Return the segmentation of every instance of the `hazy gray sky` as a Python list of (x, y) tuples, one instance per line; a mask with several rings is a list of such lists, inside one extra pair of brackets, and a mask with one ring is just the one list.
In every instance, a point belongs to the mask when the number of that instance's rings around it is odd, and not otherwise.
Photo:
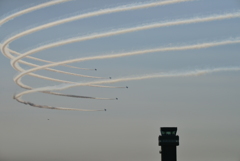
[[(107, 112), (93, 112), (65, 111), (41, 109), (18, 103), (12, 96), (26, 90), (19, 87), (14, 83), (13, 78), (19, 73), (12, 68), (9, 59), (0, 54), (0, 104), (0, 161), (56, 161), (75, 161), (79, 160), (118, 161), (154, 161), (161, 160), (158, 144), (159, 127), (168, 126), (177, 126), (180, 139), (180, 145), (177, 149), (178, 161), (240, 161), (240, 130), (239, 126), (240, 118), (240, 91), (240, 71), (221, 72), (189, 77), (161, 78), (105, 84), (112, 86), (128, 86), (128, 89), (87, 87), (75, 87), (60, 92), (67, 94), (109, 98), (116, 98), (120, 100), (98, 100), (63, 97), (40, 93), (36, 93), (23, 96), (23, 100), (43, 105), (84, 109), (107, 109)], [(38, 52), (31, 56), (56, 62), (89, 56), (94, 56), (158, 48), (190, 45), (229, 40), (235, 40), (240, 38), (240, 17), (236, 18), (197, 23), (185, 24), (144, 30), (68, 44)], [(43, 45), (67, 39), (151, 24), (178, 20), (240, 12), (240, 0), (194, 0), (192, 1), (102, 15), (74, 21), (59, 25), (24, 36), (10, 43), (9, 48), (23, 54), (30, 50)], [(53, 68), (56, 69), (81, 74), (103, 77), (117, 78), (158, 73), (181, 72), (204, 69), (239, 67), (239, 57), (240, 45), (236, 43), (208, 48), (176, 51), (159, 52), (112, 59), (95, 60), (70, 64), (82, 68), (97, 68), (97, 71), (87, 71), (59, 66)], [(84, 1), (76, 0), (43, 8), (17, 17), (0, 26), (0, 43), (17, 34), (40, 25), (73, 16), (119, 6), (136, 5), (159, 1), (115, 0), (99, 0)], [(0, 0), (0, 20), (12, 14), (25, 9), (49, 1), (43, 0)], [(34, 73), (46, 76), (76, 82), (87, 82), (95, 79), (72, 76), (42, 70)], [(23, 83), (35, 88), (62, 84), (28, 76), (22, 78)], [(27, 59), (22, 59), (40, 65), (46, 64)], [(27, 69), (32, 67), (20, 64), (22, 68)]]

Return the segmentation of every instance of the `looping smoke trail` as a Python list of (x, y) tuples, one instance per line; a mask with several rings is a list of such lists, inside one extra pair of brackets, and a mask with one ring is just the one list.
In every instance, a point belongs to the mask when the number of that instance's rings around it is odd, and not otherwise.
[(199, 44), (183, 46), (179, 46), (162, 48), (150, 49), (146, 50), (142, 50), (130, 52), (116, 54), (108, 55), (104, 55), (89, 57), (82, 58), (64, 61), (45, 65), (27, 70), (26, 70), (15, 77), (14, 80), (16, 83), (20, 82), (21, 78), (25, 75), (36, 71), (50, 67), (58, 66), (58, 65), (76, 62), (80, 62), (92, 60), (107, 59), (117, 58), (122, 57), (138, 55), (147, 54), (156, 52), (175, 51), (184, 50), (188, 50), (197, 49), (206, 48), (224, 45), (240, 43), (240, 39), (238, 38), (235, 39), (222, 41), (216, 42), (212, 42)]
[[(38, 61), (48, 63), (55, 63), (51, 61), (50, 61), (37, 58), (35, 57), (28, 56), (24, 57), (29, 59)], [(96, 70), (96, 69), (82, 68), (77, 67), (68, 65), (61, 65), (63, 66), (71, 68), (73, 68), (85, 70)], [(8, 49), (10, 53), (12, 53), (19, 56), (20, 54), (21, 56), (21, 54), (13, 50), (9, 49)], [(0, 45), (1, 47), (1, 43)]]
[[(63, 71), (50, 68), (46, 68), (45, 70), (46, 70), (59, 73), (70, 75), (82, 77), (91, 78), (95, 78), (104, 79), (103, 77), (99, 77), (84, 75), (75, 73), (67, 72)], [(34, 67), (38, 67), (40, 65), (38, 65), (24, 61), (20, 60), (19, 63)], [(21, 55), (19, 52), (17, 55)], [(68, 67), (72, 67), (74, 66), (70, 66)], [(32, 58), (36, 59), (33, 57), (32, 57)], [(16, 51), (15, 54), (17, 53)], [(40, 60), (42, 60), (41, 58)], [(43, 61), (45, 61), (44, 59)], [(53, 63), (52, 61), (51, 63)]]
[[(129, 5), (106, 9), (88, 13), (77, 16), (72, 17), (57, 21), (40, 26), (37, 27), (18, 34), (10, 38), (4, 42), (1, 49), (3, 54), (7, 57), (9, 56), (5, 55), (6, 46), (13, 41), (21, 37), (34, 32), (51, 27), (65, 23), (77, 20), (91, 17), (96, 16), (113, 13), (117, 12), (121, 12), (125, 11), (134, 10), (140, 9), (153, 7), (171, 4), (182, 2), (193, 1), (191, 0), (169, 0), (165, 1), (148, 3), (137, 5)], [(15, 17), (19, 15), (16, 12)], [(35, 9), (39, 9), (37, 6)], [(18, 13), (22, 14), (21, 12)], [(31, 11), (33, 11), (32, 9)]]
[(182, 20), (171, 21), (169, 22), (158, 23), (147, 25), (136, 27), (125, 29), (118, 30), (105, 33), (96, 34), (88, 36), (83, 37), (79, 37), (65, 40), (39, 47), (29, 51), (15, 58), (11, 61), (11, 65), (17, 70), (16, 66), (15, 65), (19, 60), (27, 56), (43, 50), (49, 49), (51, 48), (60, 46), (76, 42), (84, 41), (94, 39), (100, 38), (117, 35), (132, 32), (149, 29), (154, 28), (156, 28), (170, 26), (185, 24), (196, 23), (211, 21), (218, 20), (233, 18), (237, 18), (240, 17), (240, 13), (238, 12), (234, 13), (232, 13), (221, 15), (215, 15), (206, 17), (198, 18), (200, 17), (190, 19)]
[[(23, 54), (12, 50), (8, 47), (10, 43), (22, 37), (35, 32), (55, 26), (73, 21), (101, 15), (127, 11), (147, 8), (184, 2), (192, 1), (194, 0), (164, 0), (166, 1), (134, 4), (104, 9), (79, 15), (63, 19), (49, 23), (27, 30), (9, 38), (0, 45), (1, 50), (3, 55), (10, 59), (11, 59), (11, 64), (14, 69), (20, 72), (14, 79), (15, 83), (21, 87), (28, 90), (13, 96), (13, 98), (21, 103), (35, 107), (41, 108), (61, 110), (88, 111), (106, 111), (106, 109), (102, 110), (79, 109), (60, 107), (56, 107), (45, 105), (38, 105), (34, 103), (22, 100), (21, 97), (26, 94), (37, 92), (40, 92), (53, 95), (77, 98), (105, 100), (115, 100), (118, 98), (104, 98), (84, 96), (51, 92), (54, 90), (63, 90), (69, 88), (80, 86), (85, 86), (105, 88), (129, 88), (125, 87), (106, 86), (102, 84), (107, 84), (121, 82), (157, 78), (175, 77), (196, 76), (213, 72), (228, 71), (240, 71), (240, 67), (224, 68), (219, 68), (203, 70), (197, 70), (179, 73), (165, 73), (132, 77), (113, 79), (108, 79), (101, 77), (91, 76), (68, 72), (51, 68), (59, 65), (71, 68), (75, 68), (85, 70), (97, 70), (95, 69), (82, 68), (66, 65), (70, 63), (104, 59), (109, 59), (158, 52), (185, 50), (188, 50), (206, 48), (223, 45), (240, 43), (240, 39), (236, 39), (213, 42), (192, 45), (169, 47), (165, 47), (121, 53), (81, 58), (59, 62), (54, 62), (37, 58), (30, 55), (40, 51), (59, 46), (71, 43), (84, 41), (134, 32), (144, 30), (163, 27), (187, 24), (204, 22), (220, 20), (240, 17), (240, 12), (231, 13), (220, 15), (215, 15), (204, 17), (197, 17), (189, 19), (183, 19), (151, 24), (118, 30), (69, 39), (58, 42), (48, 44), (31, 50)], [(46, 70), (63, 74), (82, 77), (102, 79), (98, 81), (91, 81), (83, 83), (73, 82), (65, 80), (57, 79), (33, 73), (39, 70)], [(66, 84), (63, 84), (51, 87), (33, 88), (22, 83), (20, 79), (26, 75), (27, 75), (42, 79)], [(68, 1), (70, 0), (59, 0), (57, 1), (51, 1), (25, 9), (0, 20), (0, 26), (12, 19), (35, 10)], [(47, 63), (48, 64), (40, 66), (40, 65), (21, 60), (21, 59), (26, 58), (30, 60)], [(18, 63), (27, 65), (33, 68), (27, 70), (23, 69)]]
[(23, 96), (23, 95), (32, 93), (36, 92), (49, 90), (50, 91), (59, 90), (63, 90), (74, 87), (81, 86), (85, 86), (99, 84), (107, 84), (121, 82), (139, 80), (149, 79), (158, 78), (163, 78), (180, 77), (199, 76), (204, 74), (208, 74), (217, 72), (236, 71), (240, 71), (240, 67), (226, 67), (224, 68), (203, 69), (200, 69), (191, 71), (181, 72), (172, 72), (164, 73), (139, 76), (131, 77), (120, 78), (116, 79), (108, 80), (97, 81), (82, 83), (68, 84), (64, 84), (57, 86), (47, 87), (41, 88), (37, 88), (33, 90), (29, 91), (25, 91), (16, 95), (17, 98)]

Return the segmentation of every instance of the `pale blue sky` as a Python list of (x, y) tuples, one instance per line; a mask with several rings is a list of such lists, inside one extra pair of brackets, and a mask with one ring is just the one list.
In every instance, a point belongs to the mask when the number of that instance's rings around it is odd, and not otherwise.
[[(102, 100), (93, 100), (57, 97), (39, 93), (24, 96), (23, 99), (35, 103), (45, 105), (92, 109), (107, 109), (107, 112), (87, 112), (51, 110), (35, 108), (19, 103), (12, 99), (13, 94), (24, 91), (13, 82), (13, 78), (17, 73), (11, 66), (7, 58), (0, 54), (0, 144), (0, 161), (30, 161), (34, 160), (59, 161), (95, 160), (102, 161), (137, 161), (141, 160), (156, 161), (161, 159), (158, 144), (159, 127), (166, 126), (177, 126), (181, 144), (178, 148), (178, 161), (240, 161), (240, 130), (239, 126), (240, 118), (240, 91), (240, 72), (222, 72), (193, 77), (155, 79), (116, 83), (115, 86), (128, 86), (130, 89), (114, 89), (79, 87), (65, 90), (64, 93), (90, 96), (120, 98), (116, 101)], [(158, 28), (70, 44), (38, 52), (34, 56), (53, 61), (58, 61), (88, 56), (169, 46), (177, 46), (223, 40), (240, 37), (240, 18), (159, 28)], [(240, 11), (240, 0), (198, 0), (194, 1), (124, 12), (110, 14), (74, 21), (34, 33), (21, 38), (10, 44), (10, 48), (22, 53), (47, 42), (54, 42), (62, 39), (142, 25), (157, 22), (235, 12)], [(224, 67), (240, 66), (239, 44), (228, 45), (196, 50), (161, 52), (143, 55), (104, 60), (99, 60), (71, 64), (79, 67), (96, 68), (99, 71), (85, 71), (61, 67), (55, 68), (67, 71), (98, 76), (120, 77), (165, 72)], [(20, 32), (42, 24), (66, 17), (108, 8), (140, 2), (151, 2), (149, 1), (125, 0), (121, 1), (113, 0), (92, 0), (88, 1), (76, 0), (41, 9), (18, 17), (0, 26), (0, 42)], [(0, 0), (0, 18), (21, 10), (48, 1), (42, 0)], [(71, 81), (87, 81), (92, 79), (79, 78), (39, 70), (38, 74)], [(23, 82), (34, 87), (57, 85), (56, 83), (25, 76)], [(27, 70), (29, 67), (23, 65)]]

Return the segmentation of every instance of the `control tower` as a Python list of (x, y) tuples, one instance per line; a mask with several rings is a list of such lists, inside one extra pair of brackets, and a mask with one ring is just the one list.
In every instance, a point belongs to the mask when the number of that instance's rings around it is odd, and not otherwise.
[(180, 145), (179, 144), (179, 136), (176, 135), (177, 129), (177, 127), (161, 127), (160, 130), (161, 134), (158, 139), (159, 143), (159, 146), (161, 146), (161, 152), (160, 150), (162, 161), (177, 161), (177, 153), (176, 146)]

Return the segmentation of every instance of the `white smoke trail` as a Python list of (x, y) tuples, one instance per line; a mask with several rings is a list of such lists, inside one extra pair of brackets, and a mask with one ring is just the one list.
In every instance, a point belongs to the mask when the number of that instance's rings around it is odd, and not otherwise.
[(0, 21), (0, 26), (12, 19), (22, 15), (33, 11), (36, 10), (47, 7), (53, 5), (60, 3), (62, 3), (70, 0), (55, 0), (53, 1), (48, 2), (38, 5), (34, 6), (18, 12), (11, 15), (1, 20)]
[[(51, 27), (58, 25), (63, 24), (68, 22), (77, 20), (91, 17), (96, 16), (113, 13), (117, 12), (121, 12), (125, 11), (134, 10), (140, 9), (153, 7), (171, 4), (183, 2), (192, 1), (194, 0), (169, 0), (167, 1), (155, 2), (142, 4), (138, 5), (128, 5), (114, 8), (110, 8), (97, 11), (84, 14), (72, 17), (57, 21), (53, 22), (30, 29), (24, 32), (22, 32), (6, 40), (3, 44), (1, 49), (4, 55), (7, 56), (4, 51), (5, 51), (6, 46), (13, 41), (21, 37), (34, 32)], [(18, 13), (16, 13), (15, 18), (17, 15), (18, 17)], [(21, 14), (20, 12), (19, 14), (20, 16)]]
[[(234, 13), (230, 13), (222, 15), (216, 15), (205, 17), (198, 17), (189, 19), (172, 21), (168, 22), (158, 23), (147, 25), (136, 27), (125, 29), (118, 30), (105, 33), (96, 34), (88, 36), (83, 37), (79, 37), (66, 40), (50, 44), (33, 49), (13, 59), (11, 63), (14, 69), (15, 68), (17, 70), (15, 65), (14, 64), (19, 60), (27, 56), (40, 51), (55, 47), (68, 44), (71, 43), (83, 41), (100, 38), (111, 36), (133, 32), (141, 30), (145, 30), (147, 29), (163, 27), (170, 26), (185, 24), (196, 23), (211, 21), (218, 20), (240, 17), (240, 13), (238, 12)], [(3, 50), (4, 52), (4, 48), (3, 46)]]
[(22, 96), (26, 94), (34, 93), (35, 92), (45, 91), (52, 90), (50, 91), (59, 90), (63, 90), (74, 87), (81, 86), (85, 86), (99, 84), (107, 84), (121, 82), (132, 81), (148, 79), (159, 78), (163, 78), (182, 77), (197, 76), (205, 74), (208, 74), (216, 72), (236, 71), (240, 71), (240, 67), (224, 67), (222, 68), (204, 69), (195, 70), (191, 71), (183, 72), (172, 72), (164, 73), (139, 76), (132, 77), (128, 77), (115, 79), (109, 80), (95, 81), (83, 83), (67, 84), (63, 84), (58, 86), (39, 88), (37, 88), (33, 90), (29, 91), (25, 91), (16, 95), (17, 98)]
[[(156, 52), (174, 51), (206, 48), (223, 45), (240, 43), (240, 38), (235, 39), (191, 45), (170, 47), (164, 47), (152, 49), (127, 52), (122, 53), (81, 58), (59, 62), (53, 62), (33, 57), (30, 55), (43, 50), (67, 44), (77, 42), (100, 38), (122, 34), (143, 30), (155, 28), (179, 25), (204, 22), (227, 19), (240, 17), (240, 12), (231, 13), (219, 15), (215, 15), (204, 17), (197, 17), (189, 19), (183, 19), (158, 23), (151, 24), (129, 28), (112, 31), (110, 32), (95, 34), (87, 36), (74, 38), (38, 47), (23, 54), (14, 51), (8, 48), (8, 45), (15, 40), (21, 37), (31, 33), (68, 22), (100, 15), (139, 9), (183, 2), (190, 1), (193, 0), (167, 0), (169, 1), (154, 2), (135, 5), (128, 5), (114, 8), (110, 8), (88, 13), (60, 20), (39, 26), (20, 33), (8, 39), (2, 44), (0, 46), (3, 55), (11, 59), (11, 64), (15, 70), (22, 72), (13, 79), (21, 87), (29, 89), (29, 91), (22, 92), (14, 96), (14, 99), (21, 103), (35, 107), (42, 108), (62, 110), (89, 111), (105, 111), (103, 110), (97, 110), (77, 109), (61, 107), (57, 107), (41, 105), (37, 105), (31, 102), (24, 101), (20, 98), (24, 95), (36, 92), (41, 92), (54, 95), (79, 98), (98, 99), (103, 99), (114, 100), (110, 98), (105, 98), (82, 96), (50, 92), (53, 90), (63, 90), (69, 88), (80, 86), (102, 87), (107, 88), (127, 88), (125, 87), (116, 87), (104, 86), (101, 84), (109, 84), (113, 83), (137, 80), (160, 78), (180, 77), (195, 76), (209, 73), (225, 71), (240, 71), (240, 67), (224, 68), (218, 68), (202, 70), (197, 70), (185, 72), (175, 72), (147, 75), (142, 76), (128, 77), (109, 80), (91, 81), (92, 82), (79, 83), (56, 79), (32, 73), (43, 69), (49, 70), (55, 72), (77, 76), (86, 76), (79, 74), (67, 72), (50, 68), (56, 66), (61, 65), (73, 68), (78, 68), (66, 64), (70, 63), (94, 60), (107, 59), (151, 53)], [(28, 75), (43, 79), (54, 81), (67, 84), (50, 87), (38, 88), (34, 89), (22, 83), (21, 78), (26, 75)], [(0, 21), (0, 26), (11, 19), (34, 10), (38, 9), (69, 0), (62, 0), (60, 1), (56, 1), (44, 3), (16, 13)], [(23, 58), (27, 58), (47, 63), (51, 63), (41, 66), (21, 60)], [(33, 69), (25, 70), (18, 65), (20, 63), (34, 67)], [(100, 78), (102, 77), (87, 76), (93, 78)], [(18, 55), (16, 57), (12, 55), (12, 54)]]
[[(85, 14), (61, 20), (47, 24), (37, 27), (33, 29), (28, 30), (12, 37), (7, 40), (2, 44), (1, 49), (3, 54), (9, 58), (11, 58), (11, 55), (6, 52), (8, 44), (16, 39), (36, 31), (50, 27), (75, 20), (79, 19), (86, 18), (103, 14), (107, 14), (109, 13), (125, 11), (129, 10), (140, 9), (145, 8), (158, 6), (176, 3), (190, 1), (192, 0), (172, 0), (170, 1), (166, 1), (149, 3), (138, 5), (132, 5), (121, 7), (114, 8), (102, 10)], [(15, 14), (12, 18), (31, 11), (35, 9), (31, 9), (29, 10), (24, 10), (24, 12), (19, 12)], [(17, 66), (15, 62), (14, 64), (16, 65), (13, 65), (19, 69), (15, 69), (21, 72), (22, 68), (18, 65)], [(38, 75), (30, 74), (31, 75), (38, 76), (38, 78), (41, 78), (51, 80), (51, 77), (50, 79), (46, 77), (42, 77)], [(24, 86), (20, 81), (16, 84), (20, 85), (25, 88), (29, 88), (28, 86)], [(37, 9), (41, 7), (39, 7), (35, 7), (36, 10)], [(58, 80), (53, 80), (56, 81), (60, 81)], [(65, 81), (66, 83), (68, 82), (66, 81)]]
[[(75, 73), (67, 72), (60, 70), (58, 70), (50, 68), (46, 68), (45, 70), (52, 71), (53, 72), (65, 74), (70, 75), (81, 77), (92, 78), (105, 79), (107, 78), (99, 77), (91, 76), (79, 74)], [(24, 61), (23, 62), (22, 60), (18, 62), (29, 66), (35, 67), (37, 67), (40, 65), (38, 65)]]
[[(212, 69), (196, 70), (184, 72), (174, 72), (155, 74), (147, 75), (131, 77), (120, 78), (111, 80), (99, 81), (90, 82), (84, 83), (77, 83), (70, 85), (63, 84), (61, 85), (51, 87), (37, 88), (29, 91), (25, 91), (14, 96), (14, 100), (15, 99), (20, 102), (26, 104), (28, 104), (34, 107), (45, 108), (51, 109), (66, 110), (79, 110), (79, 109), (66, 108), (58, 107), (47, 106), (37, 105), (25, 101), (19, 100), (23, 95), (32, 93), (37, 92), (46, 92), (46, 90), (63, 90), (74, 87), (81, 86), (87, 86), (97, 84), (107, 84), (120, 82), (131, 81), (142, 80), (146, 79), (163, 78), (181, 77), (198, 76), (205, 74), (208, 74), (216, 72), (236, 71), (240, 71), (240, 67), (227, 67), (225, 68), (216, 68)], [(85, 109), (80, 109), (81, 112), (82, 111), (89, 111)]]
[[(64, 2), (68, 1), (70, 0), (59, 0), (57, 1), (52, 1), (48, 2), (35, 6), (28, 8), (24, 10), (20, 11), (5, 18), (1, 20), (0, 21), (0, 26), (12, 19), (19, 16), (33, 11), (39, 9), (53, 5)], [(65, 72), (51, 69), (49, 69), (49, 70), (57, 72), (61, 72), (62, 73), (74, 75), (74, 74), (74, 73)], [(44, 77), (39, 75), (33, 74), (32, 73), (29, 75), (34, 76), (40, 78), (48, 79), (48, 77)], [(25, 64), (33, 66), (37, 67), (36, 66), (36, 65), (23, 61), (21, 61), (19, 62)], [(32, 88), (23, 84), (21, 84), (22, 87), (27, 89), (31, 89)], [(63, 81), (56, 79), (51, 79), (53, 81), (66, 82), (68, 81)], [(76, 76), (80, 76), (82, 75), (75, 74), (76, 75)], [(14, 58), (11, 56), (7, 57), (10, 58)], [(70, 66), (69, 66), (67, 67), (72, 67)], [(2, 45), (1, 46), (2, 48)]]
[(162, 48), (158, 48), (145, 50), (136, 51), (121, 53), (118, 54), (104, 55), (89, 57), (81, 58), (70, 60), (45, 65), (27, 70), (21, 73), (14, 78), (14, 80), (17, 84), (20, 81), (21, 77), (22, 77), (27, 74), (50, 67), (59, 66), (57, 65), (64, 64), (78, 62), (93, 60), (118, 58), (121, 57), (138, 55), (147, 54), (156, 52), (175, 51), (184, 50), (199, 49), (212, 47), (224, 45), (240, 43), (240, 39), (239, 38), (237, 39), (229, 40), (214, 42), (205, 43), (192, 45), (182, 46), (178, 46)]
[[(68, 83), (72, 84), (76, 82), (67, 81), (58, 79), (56, 79), (40, 75), (33, 73), (29, 73), (28, 75), (38, 78), (39, 78), (52, 81), (63, 83)], [(30, 87), (24, 84), (20, 81), (19, 80), (16, 84), (25, 89), (32, 89), (32, 87)], [(114, 87), (108, 86), (92, 85), (94, 86), (90, 86), (93, 87), (109, 88), (126, 88), (124, 87)], [(22, 68), (17, 64), (18, 68), (18, 72), (19, 71), (21, 72), (26, 71)], [(22, 63), (29, 65), (32, 64), (30, 65), (37, 66), (35, 65), (21, 60)], [(12, 60), (13, 57), (14, 58), (11, 54), (8, 53), (8, 54)], [(102, 78), (100, 77), (91, 77), (94, 78)], [(63, 71), (60, 72), (64, 73)], [(51, 69), (54, 70), (56, 69)], [(76, 73), (71, 73), (74, 74)], [(89, 75), (88, 77), (90, 77)]]
[[(29, 73), (29, 75), (34, 77), (43, 79), (57, 82), (64, 83), (70, 83), (72, 84), (76, 82), (74, 82), (68, 81), (56, 79), (40, 75), (32, 73)], [(61, 96), (73, 97), (78, 98), (90, 98), (90, 97), (84, 96), (68, 95), (59, 93), (47, 92), (42, 92), (44, 93), (56, 95)], [(20, 81), (16, 84), (25, 89), (32, 90), (33, 88), (24, 84)], [(106, 86), (96, 85), (92, 85), (89, 87), (93, 87), (108, 88), (125, 88), (127, 87), (122, 87)], [(21, 61), (18, 62), (28, 65), (37, 67), (35, 66), (37, 66), (37, 65), (27, 62), (21, 60)], [(99, 99), (112, 100), (114, 99), (108, 98), (103, 98), (91, 97), (92, 100), (93, 99)], [(23, 70), (20, 66), (18, 67), (19, 71), (24, 71), (24, 68)], [(14, 51), (15, 53), (19, 55), (20, 53)], [(10, 54), (9, 54), (11, 58), (15, 58)], [(48, 70), (53, 70), (53, 71), (56, 69), (50, 69)], [(61, 71), (59, 72), (63, 73), (65, 72)], [(76, 75), (75, 73), (72, 74)]]
[[(34, 60), (47, 63), (54, 63), (54, 62), (46, 60), (45, 60), (38, 58), (30, 56), (26, 56), (28, 57), (24, 57), (32, 60)], [(96, 69), (82, 68), (77, 67), (68, 65), (61, 65), (63, 66), (71, 68), (73, 68), (85, 70), (96, 70)], [(21, 55), (21, 54), (15, 51), (8, 48), (9, 52), (14, 54), (17, 55)], [(0, 47), (1, 49), (1, 45), (0, 43)]]
[[(108, 100), (114, 100), (116, 99), (108, 98), (102, 98), (94, 97), (82, 96), (74, 95), (64, 94), (51, 92), (45, 91), (42, 92), (44, 93), (60, 96), (70, 97), (81, 98), (95, 99)], [(33, 76), (39, 78), (46, 79), (44, 80), (49, 80), (62, 83), (72, 83), (72, 84), (76, 82), (73, 82), (67, 81), (51, 78), (39, 75), (32, 73), (31, 73), (28, 75)], [(90, 85), (90, 87), (94, 87), (109, 88), (127, 88), (125, 87), (114, 87), (110, 86), (94, 85)], [(21, 82), (16, 83), (21, 87), (29, 90), (33, 90), (33, 88), (26, 85)], [(32, 63), (30, 63), (22, 61), (23, 62), (28, 65)]]
[[(79, 74), (75, 73), (67, 72), (59, 70), (48, 68), (45, 69), (51, 71), (53, 71), (54, 72), (66, 74), (71, 75), (82, 77), (93, 78), (100, 78), (104, 79), (103, 77), (99, 77), (84, 75)], [(20, 60), (19, 63), (34, 67), (38, 67), (40, 65), (38, 65), (24, 61)], [(28, 57), (31, 59), (40, 61), (45, 62), (53, 63), (54, 62), (43, 60), (38, 58), (32, 57)], [(17, 52), (10, 49), (8, 49), (8, 51), (14, 53), (16, 55), (21, 55), (21, 54)], [(10, 58), (10, 59), (14, 59), (14, 58), (9, 52), (8, 54)], [(69, 67), (73, 68), (77, 68), (79, 67), (70, 66)], [(17, 71), (23, 71), (23, 69), (19, 70)], [(1, 48), (1, 43), (0, 46)]]
[[(47, 63), (54, 63), (54, 62), (46, 60), (45, 60), (38, 58), (30, 56), (26, 56), (28, 57), (24, 57), (32, 60), (34, 60)], [(9, 52), (10, 53), (6, 55), (10, 56), (7, 58), (13, 59), (15, 58), (10, 54), (11, 52), (12, 53), (19, 56), (20, 54), (21, 56), (21, 54), (11, 49), (7, 48), (5, 49), (9, 51)], [(95, 70), (97, 69), (82, 68), (77, 67), (68, 65), (61, 65), (63, 66), (71, 68), (73, 68), (85, 70)], [(1, 49), (2, 45), (0, 42), (0, 47)], [(25, 64), (24, 62), (20, 62), (20, 63)]]

